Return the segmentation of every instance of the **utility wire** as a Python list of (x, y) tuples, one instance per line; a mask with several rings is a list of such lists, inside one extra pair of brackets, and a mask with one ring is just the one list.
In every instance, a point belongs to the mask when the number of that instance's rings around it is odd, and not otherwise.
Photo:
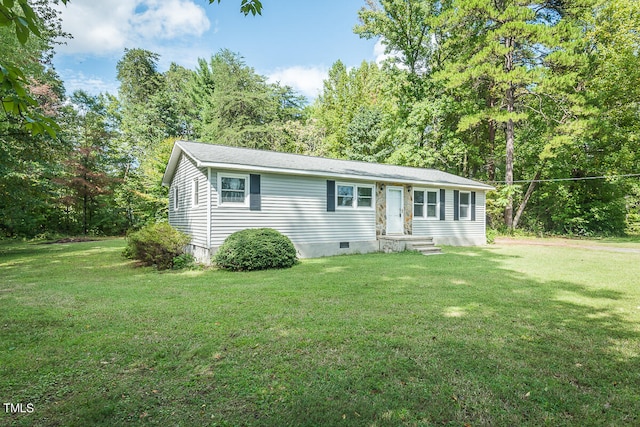
[[(513, 183), (529, 183), (536, 182), (534, 183), (547, 182), (575, 181), (600, 179), (617, 178), (640, 177), (640, 174), (627, 174), (623, 175), (618, 175), (596, 176), (591, 177), (569, 178), (541, 179), (535, 180), (514, 180)], [(498, 184), (505, 184), (507, 181), (491, 181), (491, 183)]]

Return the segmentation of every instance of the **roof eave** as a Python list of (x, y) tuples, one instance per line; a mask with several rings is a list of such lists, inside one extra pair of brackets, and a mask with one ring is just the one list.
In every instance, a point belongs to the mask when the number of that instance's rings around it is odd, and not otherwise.
[(181, 154), (186, 150), (180, 144), (181, 141), (175, 141), (174, 145), (162, 179), (162, 186), (170, 187), (172, 179), (178, 164)]
[(339, 173), (324, 171), (305, 170), (248, 165), (232, 163), (210, 162), (199, 162), (197, 167), (208, 167), (216, 169), (223, 169), (246, 172), (250, 171), (267, 172), (291, 175), (322, 177), (341, 179), (353, 179), (366, 181), (389, 182), (417, 185), (436, 185), (449, 188), (463, 188), (487, 191), (495, 190), (494, 187), (482, 183), (472, 184), (462, 184), (439, 181), (418, 180), (414, 179), (374, 175), (343, 174)]

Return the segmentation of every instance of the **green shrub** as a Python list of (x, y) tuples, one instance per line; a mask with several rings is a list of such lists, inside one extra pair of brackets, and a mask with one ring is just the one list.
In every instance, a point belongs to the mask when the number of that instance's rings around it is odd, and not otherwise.
[(190, 237), (174, 228), (167, 223), (156, 223), (144, 227), (138, 231), (130, 234), (127, 238), (127, 245), (123, 253), (125, 257), (141, 261), (145, 265), (155, 265), (159, 271), (172, 268), (174, 263), (174, 259), (184, 253), (184, 248), (190, 241)]
[(172, 269), (177, 270), (190, 268), (194, 267), (196, 261), (195, 257), (191, 254), (187, 253), (183, 253), (175, 257), (173, 261)]
[(297, 263), (296, 250), (289, 238), (274, 229), (265, 228), (247, 229), (231, 234), (220, 247), (215, 255), (214, 260), (218, 267), (235, 271), (250, 270), (258, 270), (276, 268), (288, 268)]

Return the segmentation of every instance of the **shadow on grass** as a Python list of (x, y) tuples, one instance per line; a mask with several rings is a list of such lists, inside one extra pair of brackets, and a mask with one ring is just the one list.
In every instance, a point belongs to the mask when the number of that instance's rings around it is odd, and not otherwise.
[[(21, 376), (56, 380), (12, 390), (20, 380), (0, 380), (0, 395), (34, 400), (37, 413), (9, 419), (12, 425), (125, 425), (132, 422), (165, 425), (367, 425), (638, 425), (640, 406), (636, 393), (640, 386), (638, 314), (624, 309), (637, 296), (632, 289), (611, 289), (558, 280), (539, 280), (505, 266), (518, 257), (476, 247), (429, 258), (412, 253), (336, 257), (305, 261), (289, 270), (234, 273), (211, 271), (198, 276), (149, 274), (131, 269), (139, 284), (101, 282), (100, 288), (74, 285), (74, 297), (82, 298), (81, 312), (72, 311), (78, 301), (64, 302), (66, 288), (60, 287), (57, 306), (16, 308), (27, 295), (22, 293), (4, 313), (2, 336), (16, 342), (25, 360)], [(91, 246), (67, 248), (62, 254), (77, 254), (85, 264), (97, 264), (95, 275), (113, 276), (113, 264), (120, 261), (117, 244), (101, 243), (104, 252), (90, 252)], [(56, 254), (40, 248), (31, 263)], [(0, 349), (0, 360), (15, 363), (8, 349)]]
[[(407, 269), (424, 270), (429, 292), (407, 291), (407, 301), (387, 300), (388, 313), (377, 312), (378, 316), (389, 318), (368, 340), (341, 331), (349, 344), (339, 349), (350, 363), (321, 363), (331, 346), (326, 347), (310, 360), (308, 372), (299, 374), (307, 378), (307, 388), (275, 411), (292, 424), (307, 425), (346, 423), (351, 425), (448, 424), (495, 425), (634, 424), (639, 421), (640, 405), (635, 395), (640, 386), (638, 348), (640, 337), (636, 325), (609, 303), (629, 298), (624, 292), (591, 288), (569, 282), (541, 282), (504, 268), (501, 262), (505, 257), (489, 250), (477, 250), (474, 256), (449, 254), (437, 261), (398, 256), (399, 263), (379, 273), (397, 283), (406, 282)], [(567, 301), (567, 295), (573, 296), (578, 302)], [(414, 280), (412, 285), (420, 285), (421, 280)], [(364, 307), (362, 317), (369, 315)]]

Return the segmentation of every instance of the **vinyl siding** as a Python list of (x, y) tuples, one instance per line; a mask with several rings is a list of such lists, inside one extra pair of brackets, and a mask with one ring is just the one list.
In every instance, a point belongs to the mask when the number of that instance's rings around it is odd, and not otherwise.
[(218, 246), (233, 232), (248, 228), (270, 227), (276, 229), (290, 238), (294, 244), (325, 243), (345, 241), (375, 241), (375, 209), (338, 209), (334, 212), (327, 212), (326, 194), (327, 188), (325, 179), (265, 173), (261, 175), (261, 211), (251, 211), (248, 206), (236, 207), (218, 206), (218, 174), (225, 175), (224, 171), (212, 171), (211, 176), (212, 191), (211, 204), (212, 227), (211, 246)]
[[(173, 178), (169, 192), (169, 223), (179, 230), (188, 234), (192, 237), (192, 244), (198, 246), (207, 247), (207, 205), (208, 201), (207, 192), (207, 173), (206, 169), (198, 169), (193, 161), (183, 154), (180, 159)], [(196, 178), (198, 181), (199, 202), (197, 206), (192, 206), (193, 196), (193, 182)], [(175, 209), (175, 188), (178, 188), (178, 210)]]
[(454, 220), (454, 189), (447, 189), (445, 192), (445, 220), (441, 221), (436, 219), (413, 218), (413, 235), (422, 236), (433, 237), (436, 242), (439, 240), (447, 242), (457, 241), (478, 244), (484, 243), (486, 239), (485, 210), (485, 192), (481, 191), (476, 191), (476, 220), (472, 221), (467, 219)]

